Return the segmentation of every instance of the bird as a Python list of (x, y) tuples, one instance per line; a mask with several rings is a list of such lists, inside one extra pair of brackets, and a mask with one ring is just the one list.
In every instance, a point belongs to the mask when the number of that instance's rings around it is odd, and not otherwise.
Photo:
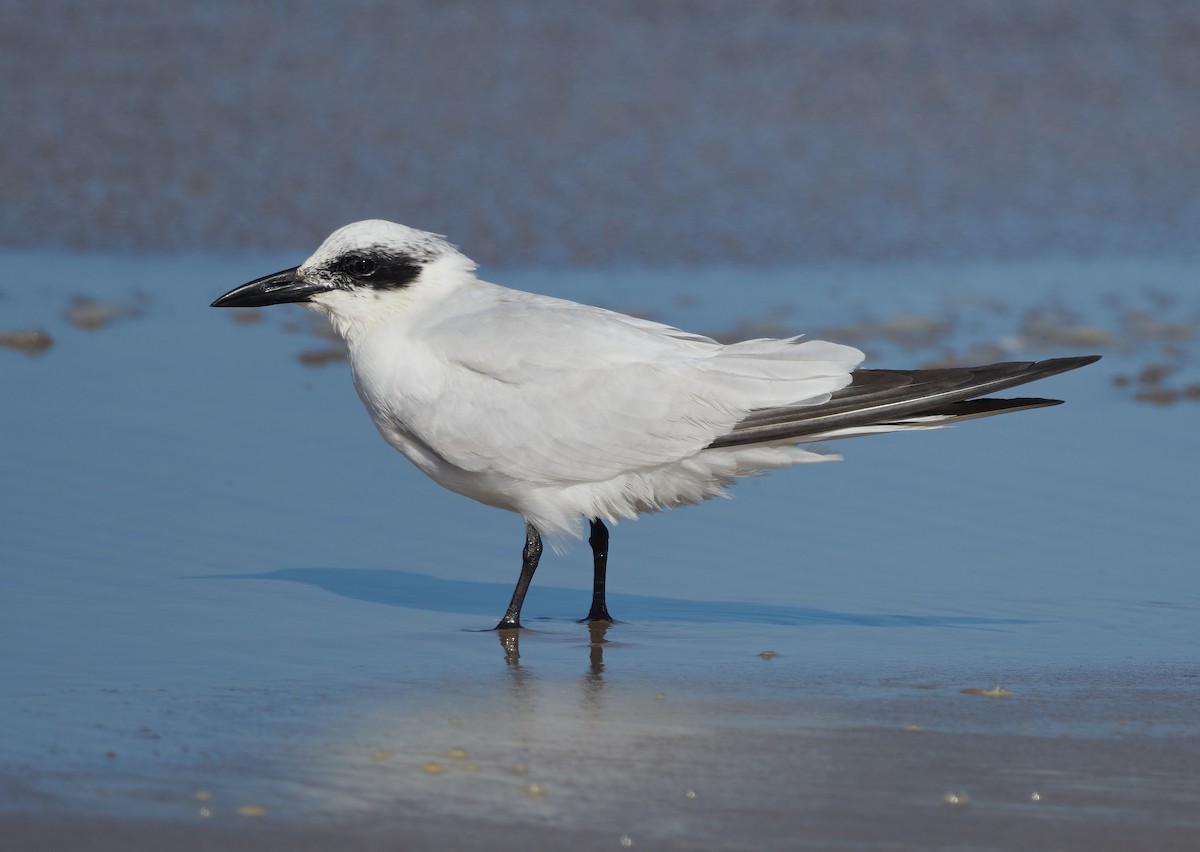
[(635, 316), (488, 283), (476, 275), (476, 264), (440, 235), (382, 220), (365, 220), (338, 228), (302, 264), (237, 286), (212, 302), (212, 307), (256, 307), (296, 302), (325, 315), (346, 345), (354, 386), (383, 439), (439, 485), (477, 501), (520, 514), (526, 524), (521, 569), (511, 600), (496, 630), (519, 629), (523, 602), (543, 552), (543, 535), (556, 547), (581, 537), (585, 520), (593, 559), (593, 592), (586, 622), (613, 622), (605, 600), (610, 523), (725, 495), (736, 479), (779, 468), (842, 458), (813, 442), (881, 433), (937, 428), (961, 421), (1059, 404), (1060, 399), (991, 398), (987, 395), (1098, 361), (1096, 355), (940, 369), (864, 369), (864, 353), (853, 346), (799, 336), (728, 343)]

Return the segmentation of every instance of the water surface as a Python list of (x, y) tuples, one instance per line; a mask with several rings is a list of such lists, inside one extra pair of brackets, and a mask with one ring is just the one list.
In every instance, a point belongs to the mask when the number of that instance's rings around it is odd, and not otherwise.
[[(38, 353), (0, 347), (6, 442), (0, 457), (0, 636), (3, 820), (33, 848), (70, 847), (99, 829), (185, 847), (318, 848), (334, 839), (364, 847), (403, 835), (412, 845), (511, 848), (568, 838), (583, 848), (766, 848), (850, 846), (1126, 848), (1151, 835), (1159, 848), (1189, 848), (1200, 830), (1192, 800), (1200, 754), (1197, 725), (1195, 458), (1200, 409), (1194, 401), (1196, 296), (1189, 265), (1158, 261), (818, 265), (768, 271), (728, 268), (593, 271), (485, 270), (503, 283), (651, 314), (715, 334), (774, 322), (796, 330), (842, 329), (887, 367), (965, 358), (982, 343), (1020, 359), (1099, 349), (1105, 361), (1035, 386), (1068, 404), (935, 432), (843, 441), (844, 460), (739, 483), (734, 497), (614, 527), (609, 600), (620, 622), (601, 635), (573, 621), (586, 611), (591, 561), (585, 545), (545, 558), (525, 607), (528, 628), (515, 646), (491, 631), (519, 570), (520, 519), (440, 490), (380, 441), (354, 394), (344, 363), (298, 356), (332, 348), (298, 309), (241, 317), (205, 307), (223, 290), (298, 258), (194, 256), (150, 258), (6, 252), (3, 326), (41, 328), (54, 342)], [(1076, 336), (1058, 346), (1032, 318), (1049, 317)], [(1001, 686), (1009, 695), (963, 694)]]

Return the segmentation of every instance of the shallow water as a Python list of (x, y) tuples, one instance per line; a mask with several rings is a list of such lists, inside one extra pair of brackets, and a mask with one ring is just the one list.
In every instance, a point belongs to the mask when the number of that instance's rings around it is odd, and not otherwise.
[(147, 0), (0, 0), (0, 77), (14, 82), (4, 93), (4, 157), (0, 157), (0, 244), (176, 250), (200, 247), (309, 248), (342, 223), (377, 215), (450, 235), (480, 259), (526, 264), (709, 263), (782, 260), (1042, 255), (1053, 252), (1196, 253), (1200, 221), (1199, 6), (1188, 0), (1057, 2), (909, 0), (901, 4), (829, 2), (728, 4), (714, 0), (648, 4), (631, 0), (564, 6), (531, 0), (483, 3), (432, 0), (258, 3), (221, 0), (165, 5)]
[[(3, 141), (0, 168), (0, 566), (0, 844), (5, 849), (388, 849), (1200, 849), (1196, 488), (1200, 385), (1198, 5), (1177, 0), (864, 4), (651, 4), (292, 3), (0, 2)], [(375, 214), (449, 234), (499, 282), (640, 313), (725, 338), (814, 333), (865, 347), (874, 366), (958, 364), (1100, 352), (1101, 363), (1024, 389), (1067, 404), (941, 431), (843, 442), (845, 459), (740, 483), (734, 497), (614, 528), (609, 600), (620, 622), (602, 635), (575, 623), (588, 604), (588, 548), (543, 558), (517, 645), (491, 632), (518, 572), (520, 520), (438, 489), (380, 441), (351, 388), (341, 351), (303, 311), (219, 312), (205, 306), (235, 284), (295, 263), (332, 228)], [(36, 245), (165, 253), (153, 257), (23, 250)], [(215, 255), (238, 247), (278, 248), (276, 255)]]
[[(1024, 848), (1037, 843), (1119, 849), (1154, 836), (1157, 848), (1189, 848), (1200, 831), (1193, 803), (1200, 763), (1195, 493), (1197, 299), (1193, 266), (1163, 261), (833, 265), (761, 270), (484, 271), (502, 283), (641, 312), (708, 333), (781, 322), (793, 331), (842, 328), (888, 367), (965, 358), (982, 342), (1014, 358), (1103, 351), (1103, 362), (1034, 386), (1067, 404), (935, 432), (842, 441), (843, 460), (739, 483), (734, 497), (614, 527), (609, 588), (617, 625), (599, 634), (573, 622), (586, 611), (591, 561), (585, 545), (543, 559), (516, 648), (492, 631), (519, 569), (520, 519), (440, 490), (380, 441), (354, 394), (343, 362), (306, 367), (297, 356), (331, 348), (299, 309), (240, 316), (205, 307), (229, 286), (296, 262), (296, 257), (133, 257), (7, 251), (2, 330), (39, 327), (53, 343), (36, 353), (0, 347), (5, 428), (0, 499), (0, 678), (0, 803), (5, 827), (35, 849), (76, 845), (100, 827), (182, 847), (319, 848), (333, 838), (367, 848), (404, 835), (412, 847), (513, 848), (568, 839), (584, 848), (794, 848), (798, 846)], [(1067, 349), (1053, 346), (1030, 317), (1049, 317), (1075, 335)], [(1142, 375), (1158, 363), (1173, 365), (1164, 378)], [(1139, 392), (1168, 389), (1155, 405)], [(1000, 685), (1009, 695), (968, 694)]]

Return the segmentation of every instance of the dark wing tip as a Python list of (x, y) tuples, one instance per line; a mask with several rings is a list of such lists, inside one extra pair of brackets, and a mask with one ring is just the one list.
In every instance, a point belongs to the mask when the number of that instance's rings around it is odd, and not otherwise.
[(1051, 359), (1036, 362), (1036, 366), (1040, 367), (1039, 375), (1049, 375), (1079, 368), (1096, 362), (1101, 359), (1102, 355), (1089, 355), (1085, 356), (1076, 356)]
[(854, 370), (852, 384), (834, 393), (826, 404), (813, 406), (786, 406), (755, 411), (709, 445), (715, 447), (793, 440), (855, 426), (892, 424), (909, 418), (929, 416), (969, 419), (995, 413), (1060, 404), (1060, 400), (1025, 399), (999, 400), (985, 397), (989, 394), (1086, 366), (1100, 359), (1099, 354), (1050, 359), (1034, 362), (1006, 362), (966, 368), (911, 370)]

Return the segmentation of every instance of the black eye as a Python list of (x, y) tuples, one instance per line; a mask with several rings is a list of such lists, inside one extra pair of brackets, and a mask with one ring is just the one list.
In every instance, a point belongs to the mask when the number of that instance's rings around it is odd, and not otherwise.
[(378, 265), (374, 260), (364, 257), (351, 258), (346, 260), (343, 266), (344, 270), (349, 274), (358, 278), (367, 278), (374, 274), (378, 269)]

